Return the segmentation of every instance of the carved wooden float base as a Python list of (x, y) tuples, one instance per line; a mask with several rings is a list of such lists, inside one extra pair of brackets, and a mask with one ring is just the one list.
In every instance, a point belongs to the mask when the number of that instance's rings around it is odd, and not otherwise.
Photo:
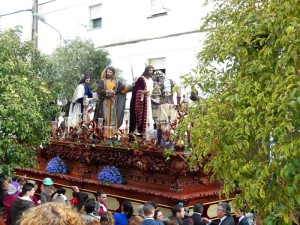
[[(218, 194), (220, 190), (220, 183), (209, 183), (209, 176), (200, 169), (189, 172), (188, 166), (185, 161), (185, 155), (174, 153), (167, 162), (163, 152), (158, 151), (114, 148), (77, 143), (63, 142), (55, 141), (45, 148), (38, 150), (38, 159), (39, 169), (27, 168), (15, 168), (16, 174), (22, 176), (26, 175), (29, 179), (37, 180), (39, 187), (36, 193), (39, 194), (42, 188), (42, 182), (45, 177), (51, 177), (54, 182), (56, 187), (64, 187), (67, 191), (67, 197), (72, 199), (72, 194), (71, 186), (78, 186), (80, 190), (87, 193), (93, 198), (97, 190), (103, 190), (107, 193), (108, 199), (108, 209), (114, 212), (119, 210), (124, 199), (130, 200), (134, 207), (134, 212), (137, 213), (137, 207), (147, 201), (155, 201), (166, 217), (171, 214), (171, 207), (181, 202), (192, 210), (193, 204), (197, 202), (201, 202), (205, 205), (204, 215), (213, 218), (216, 216), (216, 204), (220, 200)], [(125, 184), (116, 184), (102, 183), (97, 180), (97, 175), (102, 168), (107, 165), (115, 165), (125, 176)], [(46, 165), (52, 158), (58, 156), (71, 167), (68, 174), (53, 174), (45, 171)]]

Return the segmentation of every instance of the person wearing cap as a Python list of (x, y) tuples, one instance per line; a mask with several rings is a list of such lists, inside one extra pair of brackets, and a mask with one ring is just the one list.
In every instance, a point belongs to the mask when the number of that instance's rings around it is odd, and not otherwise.
[(18, 195), (18, 191), (19, 185), (17, 181), (12, 181), (12, 182), (8, 184), (7, 194), (4, 198), (4, 204), (6, 211), (6, 224), (9, 225), (9, 223), (10, 209), (15, 200), (17, 199)]
[(34, 185), (31, 183), (27, 183), (23, 185), (22, 190), (23, 195), (22, 197), (18, 197), (13, 203), (10, 209), (9, 224), (12, 225), (16, 225), (18, 221), (21, 217), (23, 212), (30, 208), (35, 207), (35, 205), (33, 201), (29, 198), (33, 196), (35, 192)]
[(43, 182), (44, 189), (41, 193), (40, 200), (42, 205), (43, 204), (51, 201), (51, 196), (56, 190), (55, 186), (54, 188), (54, 183), (51, 178), (48, 177), (44, 179)]

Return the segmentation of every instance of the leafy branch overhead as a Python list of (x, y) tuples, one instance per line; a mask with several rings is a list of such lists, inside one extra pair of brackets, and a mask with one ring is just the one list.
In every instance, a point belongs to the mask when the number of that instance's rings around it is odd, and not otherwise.
[(60, 85), (59, 97), (60, 96), (59, 100), (63, 101), (64, 103), (72, 98), (75, 89), (83, 75), (87, 70), (92, 70), (91, 88), (95, 93), (97, 86), (97, 84), (100, 78), (100, 74), (106, 67), (110, 65), (111, 61), (109, 57), (109, 53), (102, 49), (97, 49), (94, 45), (92, 41), (86, 40), (82, 40), (79, 38), (75, 38), (77, 39), (67, 41), (65, 45), (56, 49), (51, 57), (53, 61), (55, 68), (55, 72), (58, 84), (56, 85)]
[(178, 134), (183, 133), (192, 122), (194, 122), (190, 129), (192, 147), (195, 155), (190, 159), (191, 167), (204, 163), (204, 159), (210, 158), (209, 162), (204, 165), (206, 171), (212, 171), (212, 179), (220, 180), (224, 187), (223, 192), (227, 197), (232, 192), (243, 191), (236, 196), (235, 204), (240, 206), (245, 202), (265, 219), (271, 221), (272, 217), (282, 219), (282, 223), (290, 223), (290, 214), (300, 210), (300, 117), (300, 59), (300, 8), (299, 1), (292, 0), (278, 1), (260, 1), (248, 0), (246, 1), (217, 1), (216, 10), (206, 17), (202, 29), (208, 31), (202, 52), (198, 52), (198, 65), (185, 80), (184, 84), (201, 91), (205, 99), (193, 104), (189, 110), (189, 114), (179, 128)]
[(31, 42), (21, 42), (21, 32), (18, 27), (4, 32), (0, 34), (0, 61), (2, 62), (0, 68), (0, 169), (0, 175), (6, 175), (11, 173), (16, 166), (35, 166), (35, 147), (48, 142), (50, 135), (50, 129), (49, 122), (52, 116), (57, 113), (56, 101), (57, 97), (54, 91), (50, 88), (51, 84), (47, 78), (46, 74), (51, 74), (52, 68), (51, 64), (47, 58), (43, 56), (36, 50)]

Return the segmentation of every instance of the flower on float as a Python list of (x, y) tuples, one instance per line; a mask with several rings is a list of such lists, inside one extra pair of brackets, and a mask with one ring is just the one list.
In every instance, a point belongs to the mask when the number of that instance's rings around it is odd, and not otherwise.
[(123, 175), (121, 173), (115, 166), (106, 166), (99, 172), (98, 176), (98, 180), (104, 183), (111, 183), (122, 184), (124, 181)]
[(68, 167), (66, 163), (62, 161), (60, 157), (57, 156), (57, 157), (52, 158), (48, 164), (47, 163), (46, 170), (47, 172), (56, 173), (61, 173), (66, 174), (68, 170)]

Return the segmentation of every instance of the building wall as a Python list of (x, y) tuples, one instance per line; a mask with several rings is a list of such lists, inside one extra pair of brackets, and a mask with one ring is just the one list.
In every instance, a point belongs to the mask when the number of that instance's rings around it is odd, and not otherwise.
[[(164, 58), (165, 64), (166, 75), (173, 77), (179, 84), (181, 81), (179, 77), (189, 72), (196, 65), (196, 55), (201, 49), (205, 34), (200, 32), (201, 18), (209, 11), (211, 7), (203, 7), (204, 0), (187, 0), (183, 1), (175, 0), (162, 0), (164, 9), (167, 15), (155, 16), (151, 16), (151, 0), (130, 0), (126, 1), (116, 0), (39, 0), (38, 13), (44, 16), (48, 24), (59, 30), (64, 39), (72, 39), (79, 35), (82, 38), (91, 39), (97, 47), (104, 48), (109, 51), (113, 66), (121, 70), (128, 84), (132, 82), (132, 77), (137, 77), (143, 72), (145, 65), (149, 63), (149, 59)], [(45, 53), (50, 54), (55, 46), (59, 45), (59, 33), (45, 24), (39, 21), (38, 30), (38, 46)], [(102, 28), (90, 29), (90, 7), (98, 4), (102, 4)]]

